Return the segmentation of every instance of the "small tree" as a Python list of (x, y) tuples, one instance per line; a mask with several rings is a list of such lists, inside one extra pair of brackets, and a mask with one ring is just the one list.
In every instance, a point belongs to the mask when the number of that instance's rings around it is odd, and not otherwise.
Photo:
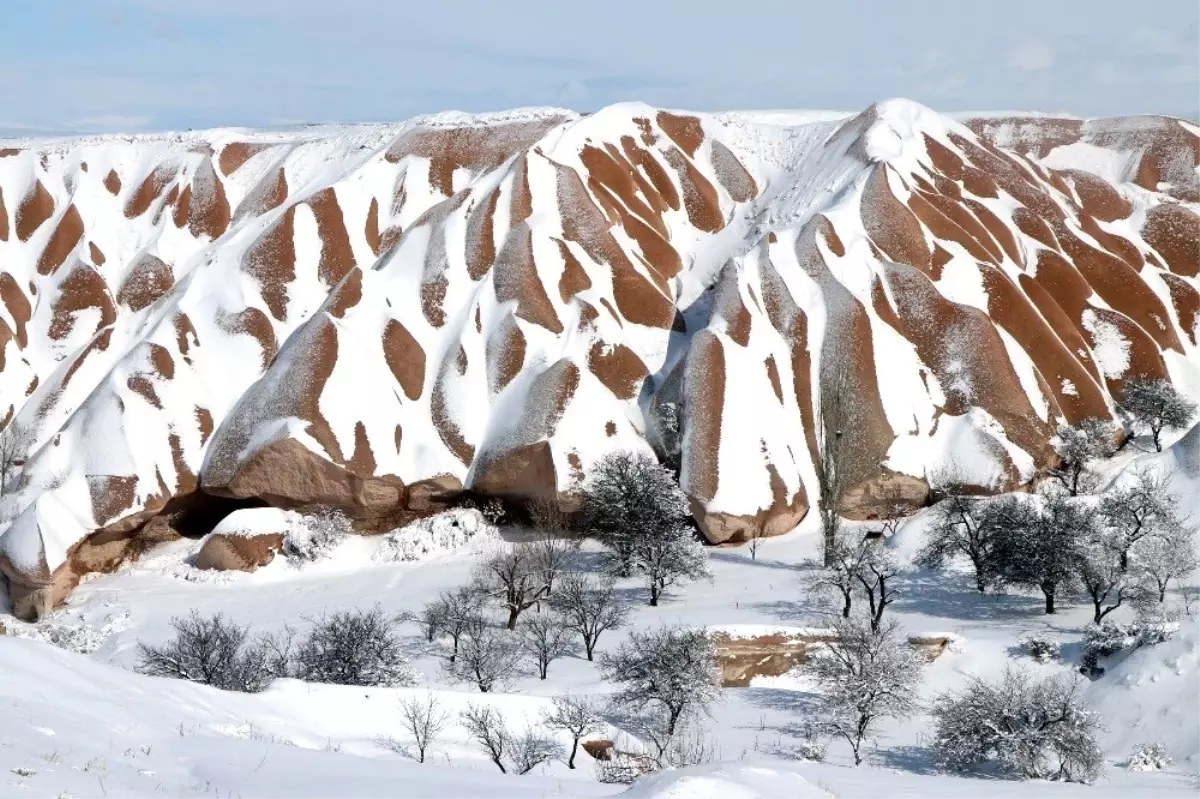
[(338, 612), (315, 620), (308, 637), (299, 645), (296, 656), (296, 676), (305, 681), (360, 686), (395, 686), (411, 684), (412, 675), (393, 621), (385, 617), (380, 607), (376, 606), (370, 611), (355, 610)]
[(859, 587), (859, 576), (863, 569), (863, 560), (868, 551), (861, 534), (852, 532), (837, 532), (832, 546), (825, 546), (822, 563), (808, 563), (818, 568), (817, 577), (809, 589), (816, 595), (818, 603), (823, 606), (830, 601), (840, 605), (840, 616), (847, 619), (852, 611), (854, 594)]
[(1142, 539), (1173, 528), (1180, 524), (1177, 499), (1171, 494), (1169, 488), (1172, 477), (1171, 473), (1159, 474), (1152, 470), (1143, 468), (1134, 471), (1130, 481), (1111, 490), (1102, 499), (1099, 506), (1099, 519), (1111, 533), (1113, 545), (1117, 547), (1121, 570), (1128, 570), (1130, 550)]
[(613, 579), (598, 580), (582, 573), (570, 573), (560, 580), (558, 588), (551, 600), (552, 606), (561, 615), (566, 628), (581, 637), (587, 660), (592, 661), (596, 644), (602, 632), (622, 627), (628, 619), (628, 608), (617, 600)]
[(1121, 565), (1122, 552), (1113, 544), (1111, 536), (1101, 534), (1093, 536), (1081, 546), (1079, 551), (1078, 572), (1079, 583), (1092, 602), (1094, 609), (1093, 623), (1099, 624), (1103, 618), (1129, 600), (1133, 599), (1140, 589), (1140, 585)]
[(444, 607), (440, 610), (435, 607), (432, 611), (435, 617), (441, 615), (439, 630), (451, 639), (451, 652), (448, 657), (449, 664), (453, 664), (457, 657), (462, 636), (468, 627), (482, 615), (485, 596), (484, 589), (478, 583), (472, 583), (449, 592), (443, 592), (435, 603), (439, 603)]
[(1085, 708), (1078, 694), (1079, 683), (1068, 681), (1059, 676), (1038, 680), (1026, 672), (1009, 669), (998, 684), (975, 678), (962, 692), (944, 694), (936, 700), (932, 712), (935, 723), (933, 750), (942, 762), (955, 770), (969, 770), (987, 763), (996, 763), (1003, 772), (1015, 777), (1039, 779), (1051, 778), (1085, 782), (1095, 779), (1102, 771), (1103, 757), (1096, 743), (1096, 734), (1100, 727), (1098, 716)]
[(526, 545), (532, 550), (533, 563), (545, 588), (545, 595), (552, 594), (558, 577), (569, 569), (574, 556), (579, 551), (580, 539), (565, 537), (565, 534), (546, 534), (539, 534)]
[(529, 659), (534, 663), (542, 680), (547, 678), (549, 664), (570, 652), (572, 635), (561, 616), (552, 612), (542, 612), (526, 618), (519, 628), (519, 640), (521, 648)]
[(25, 425), (12, 420), (0, 430), (0, 497), (4, 496), (10, 481), (15, 475), (26, 458), (34, 442), (33, 429)]
[(894, 603), (898, 595), (895, 579), (907, 570), (896, 556), (886, 546), (882, 540), (865, 538), (862, 544), (863, 555), (855, 575), (868, 602), (869, 618), (872, 629), (878, 631), (886, 607)]
[(1081, 559), (1081, 547), (1091, 533), (1095, 516), (1091, 508), (1063, 494), (1053, 493), (1039, 497), (1037, 501), (1025, 501), (1015, 498), (1006, 503), (1001, 535), (996, 549), (1000, 578), (1007, 583), (1041, 589), (1045, 599), (1045, 613), (1056, 613), (1056, 599), (1062, 591), (1072, 585)]
[(575, 759), (580, 741), (584, 736), (595, 733), (601, 728), (602, 718), (596, 706), (586, 698), (568, 695), (554, 697), (552, 708), (543, 712), (543, 721), (549, 728), (561, 730), (571, 736), (572, 743), (567, 763), (569, 769), (575, 769)]
[(1157, 533), (1138, 542), (1134, 550), (1138, 570), (1143, 575), (1143, 579), (1154, 587), (1159, 603), (1165, 602), (1167, 590), (1171, 581), (1187, 576), (1200, 565), (1200, 557), (1197, 553), (1196, 528), (1180, 523), (1161, 530)]
[(648, 722), (643, 730), (657, 748), (660, 757), (666, 751), (686, 714), (707, 713), (708, 706), (720, 696), (715, 645), (704, 631), (675, 626), (664, 626), (657, 629), (631, 632), (629, 638), (614, 652), (600, 655), (600, 670), (604, 678), (619, 684), (612, 698), (615, 705)]
[(687, 516), (687, 501), (671, 473), (648, 454), (618, 451), (609, 454), (595, 464), (583, 491), (580, 517), (585, 531), (594, 536), (612, 552), (618, 577), (629, 577), (633, 570), (632, 553), (636, 541), (658, 532), (674, 527)]
[(756, 525), (751, 528), (749, 539), (747, 543), (748, 549), (751, 555), (752, 561), (756, 561), (757, 552), (762, 538), (762, 529)]
[(836, 618), (831, 625), (836, 635), (810, 663), (810, 667), (823, 691), (820, 704), (824, 728), (832, 735), (845, 739), (852, 748), (856, 766), (862, 763), (862, 744), (874, 734), (882, 718), (905, 719), (918, 710), (917, 695), (922, 664), (893, 621), (872, 628), (869, 618)]
[(1115, 450), (1114, 442), (1115, 432), (1112, 424), (1107, 420), (1091, 418), (1085, 420), (1074, 426), (1063, 425), (1059, 426), (1055, 450), (1060, 459), (1058, 464), (1049, 470), (1049, 474), (1072, 496), (1091, 489), (1095, 484), (1089, 468), (1095, 461), (1112, 456)]
[(649, 593), (649, 605), (654, 607), (668, 588), (682, 581), (699, 579), (710, 576), (706, 552), (686, 524), (679, 522), (653, 533), (645, 530), (632, 541), (630, 557), (634, 569), (644, 575)]
[(938, 568), (951, 558), (964, 557), (973, 565), (976, 589), (982, 593), (995, 580), (997, 567), (996, 554), (997, 544), (1003, 529), (1004, 499), (1000, 504), (962, 495), (953, 494), (935, 506), (932, 523), (927, 532), (927, 542), (917, 555), (917, 564), (925, 568)]
[(418, 762), (425, 763), (426, 754), (433, 742), (444, 730), (450, 719), (449, 714), (443, 711), (431, 691), (423, 697), (409, 696), (400, 700), (400, 712), (403, 725), (413, 739)]
[(445, 663), (446, 670), (458, 680), (474, 683), (483, 694), (491, 691), (496, 685), (504, 683), (516, 672), (521, 652), (519, 644), (514, 635), (493, 625), (481, 614), (467, 620), (461, 634), (457, 658)]
[(843, 358), (833, 357), (822, 368), (820, 443), (820, 462), (817, 466), (818, 494), (818, 507), (823, 539), (823, 563), (828, 569), (834, 565), (838, 535), (842, 525), (841, 508), (842, 495), (846, 487), (849, 465), (848, 441), (844, 433), (849, 420), (847, 404), (848, 375)]
[(494, 552), (482, 565), (478, 575), (478, 581), (485, 591), (499, 600), (508, 613), (506, 626), (510, 630), (515, 629), (520, 614), (532, 606), (549, 593), (543, 564), (539, 562), (538, 551), (529, 543), (520, 543)]
[(510, 758), (514, 771), (520, 775), (527, 774), (539, 765), (562, 757), (562, 746), (555, 741), (547, 737), (534, 727), (527, 727), (519, 737), (510, 735)]
[(508, 773), (504, 761), (511, 750), (512, 740), (503, 716), (500, 711), (489, 706), (470, 704), (460, 715), (460, 720), (471, 738), (479, 744), (502, 773)]
[(1121, 405), (1132, 418), (1135, 428), (1141, 427), (1150, 429), (1156, 451), (1161, 451), (1161, 432), (1167, 428), (1184, 428), (1189, 424), (1196, 410), (1196, 405), (1177, 390), (1168, 379), (1134, 379), (1125, 382)]
[(421, 627), (428, 642), (433, 642), (437, 636), (446, 627), (449, 616), (449, 610), (447, 601), (444, 595), (427, 603), (423, 606), (422, 610), (413, 617)]

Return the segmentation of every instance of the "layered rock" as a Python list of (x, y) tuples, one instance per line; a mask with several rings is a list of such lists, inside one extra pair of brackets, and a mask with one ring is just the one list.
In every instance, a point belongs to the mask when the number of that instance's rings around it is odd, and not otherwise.
[(551, 499), (573, 508), (592, 462), (614, 449), (651, 449), (678, 467), (698, 523), (714, 542), (785, 532), (815, 503), (823, 431), (834, 413), (846, 439), (844, 512), (863, 519), (898, 499), (920, 505), (931, 484), (958, 482), (995, 492), (1026, 483), (1051, 455), (1047, 442), (1058, 422), (1111, 416), (1128, 377), (1166, 377), (1196, 387), (1199, 225), (1196, 127), (1168, 118), (1106, 120), (988, 119), (959, 124), (908, 101), (891, 101), (843, 119), (674, 114), (639, 105), (618, 105), (587, 116), (555, 110), (477, 117), (441, 116), (393, 126), (320, 128), (277, 134), (239, 132), (3, 143), (0, 160), (0, 418), (32, 427), (36, 445), (0, 507), (0, 563), (12, 590), (56, 602), (78, 544), (104, 534), (137, 538), (148, 520), (209, 497), (295, 509), (338, 505), (366, 532), (388, 529), (441, 508), (463, 489), (521, 500)]

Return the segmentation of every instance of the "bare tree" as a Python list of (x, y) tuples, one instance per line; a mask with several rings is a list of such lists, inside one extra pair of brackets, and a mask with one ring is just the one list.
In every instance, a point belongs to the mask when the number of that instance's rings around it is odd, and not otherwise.
[(762, 538), (762, 533), (761, 529), (758, 525), (754, 525), (751, 529), (748, 544), (748, 549), (751, 555), (752, 561), (756, 561), (757, 552)]
[(592, 662), (596, 645), (601, 634), (606, 631), (619, 628), (626, 623), (629, 613), (628, 608), (619, 601), (615, 592), (615, 583), (611, 578), (597, 579), (583, 573), (570, 573), (560, 580), (559, 587), (551, 599), (552, 606), (560, 613), (567, 629), (581, 636), (587, 660)]
[(1182, 523), (1162, 530), (1154, 535), (1141, 540), (1135, 547), (1136, 566), (1147, 581), (1153, 584), (1159, 603), (1165, 602), (1168, 584), (1193, 572), (1200, 564), (1196, 548), (1196, 529)]
[(572, 636), (571, 632), (565, 625), (565, 620), (555, 612), (540, 612), (527, 617), (518, 628), (520, 645), (525, 654), (537, 667), (540, 679), (547, 679), (548, 668), (550, 663), (570, 652)]
[(504, 762), (512, 747), (512, 740), (503, 716), (500, 711), (490, 706), (469, 704), (466, 710), (461, 712), (460, 719), (469, 736), (481, 746), (502, 773), (508, 773)]
[(1156, 451), (1162, 451), (1161, 434), (1165, 428), (1183, 428), (1189, 425), (1196, 410), (1196, 405), (1177, 390), (1168, 379), (1134, 379), (1125, 382), (1121, 405), (1132, 418), (1135, 428), (1144, 427), (1150, 430)]
[(1129, 600), (1133, 600), (1140, 593), (1141, 585), (1121, 564), (1122, 552), (1114, 545), (1112, 535), (1101, 534), (1094, 536), (1080, 547), (1078, 566), (1079, 583), (1093, 604), (1094, 610), (1093, 623), (1100, 624), (1103, 618)]
[(846, 427), (848, 420), (848, 381), (847, 370), (840, 358), (832, 358), (828, 368), (822, 367), (821, 420), (819, 435), (820, 447), (820, 461), (817, 465), (818, 503), (823, 539), (823, 560), (826, 567), (832, 567), (836, 556), (838, 533), (842, 524), (841, 501), (846, 485), (849, 469)]
[(434, 604), (441, 604), (440, 609), (435, 606), (431, 613), (439, 623), (439, 631), (450, 637), (452, 646), (448, 660), (450, 664), (454, 664), (459, 651), (461, 638), (469, 625), (481, 615), (485, 596), (483, 589), (476, 582), (441, 594)]
[(559, 575), (568, 570), (581, 542), (578, 538), (568, 537), (566, 533), (539, 533), (526, 545), (531, 549), (534, 565), (540, 574), (540, 578), (545, 587), (545, 595), (553, 594), (555, 582)]
[(458, 655), (453, 661), (446, 661), (443, 666), (455, 679), (473, 683), (484, 693), (505, 682), (516, 672), (521, 651), (515, 635), (493, 625), (481, 614), (466, 620), (459, 640)]
[(538, 766), (549, 761), (561, 758), (562, 754), (562, 746), (533, 727), (527, 727), (519, 737), (510, 735), (510, 758), (514, 771), (521, 776), (528, 773)]
[(840, 604), (840, 614), (842, 618), (848, 618), (852, 611), (854, 595), (859, 586), (859, 575), (863, 568), (863, 559), (868, 553), (860, 534), (854, 531), (846, 532), (839, 531), (835, 536), (833, 546), (825, 548), (824, 557), (827, 565), (816, 564), (819, 568), (818, 574), (810, 589), (816, 596), (819, 605), (823, 606), (831, 599)]
[(514, 735), (509, 729), (502, 713), (495, 708), (471, 704), (460, 714), (460, 718), (470, 737), (476, 741), (502, 773), (507, 773), (506, 760), (517, 774), (526, 774), (541, 764), (561, 756), (562, 748), (554, 741), (548, 738), (532, 727), (527, 728), (520, 736)]
[(810, 669), (822, 687), (821, 708), (824, 728), (832, 735), (845, 739), (852, 747), (856, 766), (862, 763), (862, 744), (874, 734), (882, 718), (905, 719), (918, 711), (917, 696), (922, 663), (893, 621), (872, 629), (868, 619), (853, 617), (835, 619), (832, 624), (835, 636), (810, 662)]
[(527, 543), (519, 543), (509, 547), (497, 550), (481, 565), (478, 576), (479, 582), (489, 594), (499, 599), (508, 614), (506, 625), (509, 630), (515, 629), (520, 614), (535, 604), (550, 592), (545, 579), (544, 565), (539, 562), (537, 549)]
[(428, 642), (433, 642), (446, 625), (449, 615), (448, 604), (444, 596), (440, 596), (424, 605), (420, 612), (411, 617), (410, 620), (415, 620), (421, 627)]
[(630, 557), (634, 569), (644, 574), (649, 592), (649, 605), (654, 607), (668, 588), (682, 581), (698, 579), (711, 576), (707, 563), (707, 554), (688, 526), (681, 522), (677, 522), (656, 532), (643, 531), (632, 542)]
[(564, 731), (572, 737), (572, 743), (567, 763), (570, 769), (575, 769), (575, 759), (580, 741), (584, 736), (595, 733), (601, 728), (602, 718), (597, 707), (586, 698), (566, 694), (554, 698), (552, 708), (543, 712), (543, 721), (547, 726)]
[(412, 736), (419, 764), (425, 762), (426, 754), (433, 742), (444, 730), (450, 720), (449, 714), (443, 711), (432, 692), (427, 692), (425, 697), (407, 696), (400, 701), (400, 709), (402, 722), (405, 728)]
[(1070, 587), (1076, 579), (1083, 545), (1091, 534), (1095, 519), (1094, 509), (1074, 498), (1056, 492), (1027, 500), (1014, 498), (1007, 503), (996, 551), (998, 577), (1006, 583), (1041, 589), (1045, 599), (1045, 613), (1056, 613), (1056, 599), (1063, 590)]
[(4, 495), (10, 481), (16, 474), (27, 457), (34, 442), (33, 429), (12, 419), (7, 425), (0, 429), (0, 496)]
[(599, 668), (604, 678), (619, 684), (612, 698), (614, 705), (629, 711), (632, 720), (641, 722), (639, 731), (656, 746), (660, 757), (666, 752), (685, 715), (703, 713), (720, 695), (715, 646), (705, 631), (675, 626), (664, 626), (657, 629), (631, 632), (629, 638), (615, 652), (602, 654)]
[(1004, 527), (1006, 500), (988, 501), (953, 493), (934, 507), (933, 520), (927, 531), (927, 543), (917, 554), (917, 562), (921, 567), (932, 568), (940, 567), (948, 560), (958, 557), (966, 557), (974, 567), (976, 589), (982, 593), (995, 580), (997, 568), (996, 555), (997, 544)]
[(1103, 756), (1096, 742), (1096, 734), (1101, 728), (1099, 717), (1085, 707), (1079, 694), (1079, 682), (1070, 682), (1058, 675), (1038, 680), (1026, 671), (1008, 670), (997, 684), (974, 678), (962, 692), (943, 694), (936, 700), (932, 710), (935, 726), (933, 749), (939, 760), (955, 770), (968, 770), (993, 762), (1005, 773), (1021, 778), (1040, 779), (1053, 778), (1087, 782), (1098, 777), (1103, 767)]
[(1054, 449), (1060, 460), (1048, 473), (1072, 496), (1094, 488), (1095, 480), (1089, 469), (1095, 461), (1112, 456), (1115, 450), (1114, 440), (1115, 430), (1111, 422), (1103, 419), (1089, 418), (1073, 426), (1063, 425), (1059, 427)]
[(1134, 471), (1130, 482), (1110, 490), (1102, 499), (1099, 506), (1100, 520), (1111, 533), (1119, 554), (1121, 570), (1128, 570), (1130, 550), (1142, 539), (1170, 529), (1180, 524), (1178, 501), (1169, 490), (1172, 477), (1171, 473), (1159, 474), (1151, 469), (1143, 468)]
[(862, 544), (863, 552), (855, 576), (867, 600), (870, 623), (873, 630), (878, 630), (886, 607), (894, 603), (898, 595), (895, 578), (907, 571), (906, 567), (900, 561), (886, 546), (881, 539), (864, 539)]

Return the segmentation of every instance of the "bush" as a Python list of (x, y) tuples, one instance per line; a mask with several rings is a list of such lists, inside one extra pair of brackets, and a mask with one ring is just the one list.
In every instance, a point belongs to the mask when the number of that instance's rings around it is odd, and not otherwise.
[(350, 519), (341, 511), (335, 508), (326, 506), (318, 509), (306, 515), (288, 531), (283, 544), (283, 554), (295, 563), (313, 562), (326, 556), (351, 532)]
[(469, 705), (460, 715), (461, 722), (470, 736), (485, 752), (502, 773), (507, 773), (510, 768), (517, 774), (527, 774), (539, 765), (562, 756), (562, 747), (533, 727), (527, 727), (523, 733), (518, 735), (509, 730), (503, 714), (494, 707)]
[(205, 619), (195, 610), (186, 618), (176, 617), (170, 621), (176, 637), (160, 648), (139, 643), (139, 671), (144, 674), (182, 679), (232, 691), (251, 692), (261, 691), (277, 677), (288, 676), (290, 659), (290, 631), (283, 637), (260, 636), (247, 646), (248, 629), (229, 622), (220, 613)]
[(1084, 645), (1085, 654), (1091, 654), (1097, 657), (1108, 657), (1118, 652), (1161, 643), (1172, 638), (1178, 630), (1178, 624), (1173, 622), (1136, 623), (1123, 625), (1110, 622), (1089, 625), (1085, 630)]
[(1060, 677), (1037, 680), (1024, 671), (1008, 670), (998, 684), (974, 678), (961, 693), (947, 693), (937, 698), (932, 713), (935, 724), (933, 750), (939, 760), (952, 769), (964, 771), (990, 765), (1007, 777), (1088, 782), (1096, 778), (1102, 770), (1103, 758), (1096, 742), (1096, 734), (1101, 727), (1098, 715), (1085, 708), (1078, 694), (1078, 682), (1072, 683)]
[(1132, 771), (1154, 771), (1166, 769), (1175, 763), (1167, 752), (1164, 744), (1157, 743), (1139, 744), (1135, 746), (1127, 765), (1128, 769)]
[(370, 611), (344, 611), (316, 620), (308, 637), (300, 646), (296, 654), (296, 675), (299, 679), (316, 682), (363, 686), (394, 686), (412, 684), (412, 676), (394, 629), (394, 622), (386, 618), (377, 605)]
[(1021, 645), (1029, 656), (1039, 663), (1047, 663), (1061, 659), (1061, 646), (1058, 641), (1045, 636), (1035, 635), (1029, 635), (1021, 639)]

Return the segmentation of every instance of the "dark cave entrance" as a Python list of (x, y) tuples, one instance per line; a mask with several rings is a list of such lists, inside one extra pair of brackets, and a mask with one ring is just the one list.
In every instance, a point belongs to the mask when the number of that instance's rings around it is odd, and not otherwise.
[(172, 528), (185, 538), (198, 539), (208, 534), (227, 516), (237, 510), (245, 508), (266, 507), (270, 504), (258, 498), (239, 498), (223, 497), (207, 493), (200, 488), (191, 493), (173, 498), (168, 502), (159, 515), (167, 518)]

